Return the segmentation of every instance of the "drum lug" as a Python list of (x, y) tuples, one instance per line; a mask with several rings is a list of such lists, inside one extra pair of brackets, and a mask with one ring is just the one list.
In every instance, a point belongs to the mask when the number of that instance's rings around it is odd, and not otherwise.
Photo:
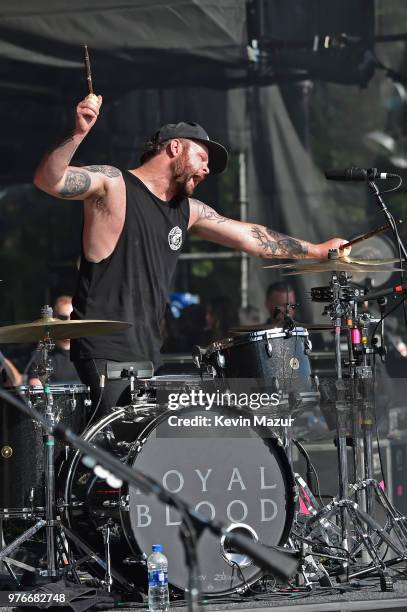
[(224, 354), (220, 353), (218, 353), (216, 357), (217, 364), (219, 368), (224, 369), (226, 364), (226, 360)]
[(123, 559), (123, 564), (126, 565), (141, 565), (146, 566), (147, 560), (147, 555), (144, 553), (141, 554), (136, 556), (130, 557)]
[(304, 341), (304, 353), (305, 355), (309, 355), (311, 353), (312, 349), (312, 344), (311, 340), (307, 337)]
[(122, 510), (128, 512), (129, 510), (129, 497), (127, 494), (126, 496), (122, 496), (120, 499), (119, 505)]
[(107, 500), (102, 503), (103, 507), (114, 508), (114, 507), (118, 507), (120, 504), (120, 502)]
[(271, 339), (268, 338), (266, 341), (266, 346), (265, 344), (266, 352), (269, 358), (271, 358), (272, 354), (272, 346)]

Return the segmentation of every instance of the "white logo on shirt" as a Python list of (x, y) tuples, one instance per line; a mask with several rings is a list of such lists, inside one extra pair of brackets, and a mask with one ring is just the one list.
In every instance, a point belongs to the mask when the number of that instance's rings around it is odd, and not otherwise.
[(178, 226), (174, 226), (170, 231), (168, 235), (168, 239), (169, 245), (172, 250), (177, 250), (181, 247), (182, 243), (182, 230)]

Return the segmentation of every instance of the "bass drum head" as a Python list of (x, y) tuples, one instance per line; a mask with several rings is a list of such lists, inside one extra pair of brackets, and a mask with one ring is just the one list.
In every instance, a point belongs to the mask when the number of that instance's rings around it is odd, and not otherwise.
[[(240, 410), (223, 408), (208, 411), (188, 409), (165, 413), (152, 422), (128, 458), (133, 467), (154, 478), (170, 492), (177, 494), (192, 507), (211, 519), (218, 520), (266, 546), (283, 545), (287, 540), (292, 525), (294, 510), (294, 481), (285, 452), (271, 431), (253, 425), (254, 414)], [(161, 544), (169, 561), (169, 583), (184, 590), (187, 586), (188, 576), (180, 534), (180, 514), (154, 497), (131, 488), (122, 492), (128, 493), (128, 506), (121, 516), (126, 535), (132, 549), (148, 555), (153, 544)], [(246, 587), (261, 577), (262, 571), (246, 558), (230, 548), (226, 539), (221, 539), (205, 529), (199, 538), (197, 549), (202, 594), (209, 595), (227, 594)], [(235, 419), (229, 427), (226, 419)]]

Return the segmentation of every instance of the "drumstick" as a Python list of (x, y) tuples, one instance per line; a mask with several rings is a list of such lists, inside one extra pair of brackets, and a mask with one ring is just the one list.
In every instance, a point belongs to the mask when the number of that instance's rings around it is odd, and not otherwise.
[(88, 89), (88, 97), (93, 96), (94, 96), (92, 80), (89, 55), (87, 45), (84, 45), (84, 62), (86, 77)]
[[(371, 231), (361, 235), (357, 237), (346, 243), (342, 244), (339, 248), (339, 250), (343, 250), (346, 248), (363, 241), (389, 229), (391, 229), (391, 224), (386, 224)], [(396, 225), (400, 225), (404, 222), (403, 218), (395, 221)]]

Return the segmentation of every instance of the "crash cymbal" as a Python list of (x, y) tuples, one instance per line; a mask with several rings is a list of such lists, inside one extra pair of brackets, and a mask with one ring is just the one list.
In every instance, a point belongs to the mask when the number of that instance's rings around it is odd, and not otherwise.
[(118, 332), (128, 328), (132, 325), (126, 322), (97, 320), (62, 320), (49, 317), (39, 319), (29, 323), (19, 324), (0, 327), (0, 343), (15, 343), (36, 342), (44, 339), (48, 333), (52, 340), (72, 339), (95, 335), (103, 335)]
[(283, 270), (286, 275), (291, 275), (307, 273), (326, 272), (378, 272), (387, 271), (396, 272), (401, 270), (398, 268), (394, 268), (392, 264), (400, 260), (392, 258), (384, 259), (356, 260), (345, 256), (334, 259), (312, 260), (298, 260), (290, 263), (278, 264), (264, 267), (269, 269)]

